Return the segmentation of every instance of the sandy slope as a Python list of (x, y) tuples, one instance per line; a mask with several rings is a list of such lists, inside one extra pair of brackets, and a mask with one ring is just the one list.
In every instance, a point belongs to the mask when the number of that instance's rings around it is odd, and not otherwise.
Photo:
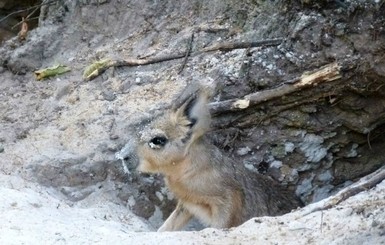
[(309, 208), (305, 208), (280, 217), (265, 217), (252, 219), (240, 227), (224, 231), (209, 228), (198, 232), (169, 232), (163, 233), (147, 232), (154, 229), (143, 221), (129, 212), (126, 208), (112, 203), (104, 202), (102, 195), (99, 204), (89, 205), (67, 203), (54, 191), (23, 180), (18, 177), (14, 177), (2, 175), (0, 179), (1, 183), (0, 194), (0, 244), (182, 244), (327, 244), (385, 244), (385, 181), (374, 188), (352, 197), (330, 210), (316, 212), (305, 215)]

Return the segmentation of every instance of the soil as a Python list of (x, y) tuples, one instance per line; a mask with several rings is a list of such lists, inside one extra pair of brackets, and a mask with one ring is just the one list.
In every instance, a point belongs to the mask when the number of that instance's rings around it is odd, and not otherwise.
[[(133, 232), (155, 230), (174, 208), (173, 196), (165, 187), (161, 176), (140, 174), (135, 171), (135, 159), (119, 160), (115, 156), (135, 134), (135, 125), (162, 112), (188, 83), (198, 83), (216, 85), (213, 101), (223, 101), (279, 87), (302, 75), (333, 62), (344, 63), (343, 74), (340, 79), (295, 92), (237, 112), (222, 112), (214, 115), (211, 136), (213, 143), (251, 170), (267, 174), (292, 190), (307, 204), (322, 200), (384, 165), (385, 131), (385, 3), (380, 1), (212, 1), (205, 3), (198, 1), (77, 1), (57, 0), (39, 7), (39, 26), (32, 25), (25, 40), (20, 40), (13, 31), (0, 46), (0, 168), (3, 198), (1, 211), (8, 223), (0, 226), (1, 239), (8, 244), (37, 243), (43, 238), (62, 243), (104, 243), (116, 235), (113, 241), (136, 241), (146, 244), (146, 235), (152, 236), (148, 243), (165, 243), (182, 239), (197, 243), (207, 238), (208, 243), (266, 241), (281, 243), (289, 240), (318, 243), (333, 241), (338, 244), (361, 241), (385, 241), (383, 230), (383, 184), (330, 210), (299, 218), (302, 210), (276, 218), (256, 218), (242, 226), (228, 231), (206, 229), (200, 232), (155, 234)], [(184, 58), (146, 65), (111, 67), (91, 81), (82, 79), (84, 68), (98, 60), (146, 59), (184, 53), (190, 49), (192, 54), (210, 46), (226, 42), (248, 42), (282, 37), (280, 45), (202, 52)], [(70, 72), (40, 81), (34, 77), (34, 71), (59, 64), (69, 66)], [(1, 14), (16, 11), (18, 7), (2, 4), (10, 1), (0, 1)], [(40, 230), (47, 221), (52, 225), (45, 236)], [(75, 219), (82, 232), (69, 226)], [(188, 229), (202, 229), (195, 222)], [(346, 236), (341, 235), (348, 231), (347, 224), (352, 227)], [(320, 227), (319, 218), (326, 223)], [(262, 230), (257, 237), (254, 230)], [(353, 211), (363, 207), (365, 211)]]

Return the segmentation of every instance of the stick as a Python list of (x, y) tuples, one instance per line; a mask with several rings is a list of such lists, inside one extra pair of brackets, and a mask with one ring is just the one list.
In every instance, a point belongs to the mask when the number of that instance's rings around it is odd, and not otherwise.
[[(18, 25), (23, 24), (28, 21), (35, 19), (36, 19), (36, 17), (30, 18), (41, 6), (36, 7), (30, 14), (29, 14), (24, 18), (23, 16), (23, 20), (14, 25), (11, 29), (13, 29), (17, 27)], [(37, 18), (39, 18), (38, 15)]]
[(220, 50), (221, 51), (230, 51), (236, 49), (244, 49), (248, 48), (264, 46), (265, 47), (273, 46), (277, 46), (283, 42), (283, 38), (277, 38), (275, 39), (270, 39), (258, 41), (244, 42), (230, 42), (215, 44), (211, 46), (207, 47), (202, 50), (204, 52), (208, 52)]
[(187, 63), (187, 61), (192, 49), (192, 45), (194, 37), (194, 32), (192, 32), (190, 39), (188, 43), (188, 44), (185, 57), (180, 69), (178, 73), (179, 75), (183, 70), (184, 68)]
[[(239, 123), (231, 122), (228, 125), (232, 125), (237, 127), (238, 128), (243, 128), (248, 127), (251, 125), (258, 125), (267, 120), (278, 115), (282, 112), (293, 108), (298, 107), (304, 104), (312, 103), (322, 98), (324, 98), (334, 94), (334, 92), (329, 92), (325, 93), (320, 93), (311, 97), (308, 97), (302, 100), (297, 100), (293, 102), (282, 104), (284, 105), (279, 105), (275, 106), (266, 114), (262, 116), (257, 116), (252, 114), (248, 114), (248, 115), (244, 117), (241, 117), (237, 120), (241, 121)], [(213, 128), (214, 126), (219, 128), (228, 127), (227, 125), (220, 125), (213, 124)]]
[(372, 188), (384, 180), (385, 180), (385, 166), (382, 167), (370, 174), (362, 178), (357, 182), (343, 189), (336, 194), (317, 203), (311, 204), (304, 208), (304, 213), (301, 215), (304, 216), (317, 211), (321, 211), (329, 209), (335, 206), (345, 200), (363, 191), (368, 190)]
[(44, 2), (40, 4), (29, 7), (21, 10), (15, 11), (0, 19), (0, 23), (1, 22), (13, 15), (25, 12), (26, 11), (36, 8), (38, 8), (45, 5), (51, 4), (58, 1), (59, 0), (51, 0), (53, 1)]
[(280, 86), (276, 88), (271, 89), (257, 92), (247, 95), (240, 99), (233, 99), (217, 102), (210, 103), (210, 111), (213, 115), (225, 112), (242, 110), (254, 105), (283, 96), (308, 87), (317, 85), (319, 83), (333, 81), (338, 79), (342, 77), (341, 72), (341, 65), (335, 62), (322, 67), (315, 71), (311, 72), (305, 72), (302, 76)]
[[(147, 65), (178, 59), (182, 58), (186, 58), (186, 52), (182, 52), (184, 53), (180, 53), (155, 57), (147, 59), (136, 59), (116, 60), (112, 60), (105, 66), (101, 67), (96, 70), (90, 75), (83, 78), (87, 81), (91, 80), (95, 78), (101, 74), (110, 67), (133, 66)], [(229, 51), (235, 49), (241, 49), (253, 47), (268, 46), (275, 46), (279, 45), (282, 41), (282, 39), (270, 39), (266, 40), (251, 42), (236, 42), (234, 43), (230, 42), (219, 44), (214, 45), (196, 52), (191, 53), (190, 56), (194, 56), (199, 55), (206, 52), (219, 51), (217, 50), (224, 51)]]
[(26, 22), (24, 17), (22, 17), (22, 25), (20, 30), (18, 34), (19, 40), (21, 41), (25, 40), (28, 32), (28, 28), (29, 30), (28, 26), (27, 22)]

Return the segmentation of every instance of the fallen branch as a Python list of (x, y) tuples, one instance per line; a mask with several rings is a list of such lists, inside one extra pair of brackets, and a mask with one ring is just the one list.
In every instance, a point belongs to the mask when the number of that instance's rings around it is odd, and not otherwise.
[(277, 46), (282, 43), (283, 39), (279, 38), (275, 39), (270, 39), (258, 41), (244, 42), (243, 41), (237, 42), (230, 42), (215, 44), (211, 46), (205, 48), (200, 52), (205, 52), (218, 51), (216, 50), (223, 51), (230, 51), (236, 49), (245, 49), (254, 47), (258, 47), (262, 46), (266, 47), (273, 46)]
[(28, 32), (29, 29), (28, 26), (27, 22), (26, 22), (24, 17), (22, 17), (22, 25), (20, 30), (18, 34), (19, 41), (22, 41), (26, 39)]
[(179, 68), (178, 74), (180, 74), (183, 70), (185, 66), (187, 63), (187, 61), (192, 49), (192, 46), (194, 38), (194, 32), (192, 32), (190, 39), (187, 46), (185, 58), (184, 59), (180, 69)]
[(326, 210), (331, 208), (337, 205), (343, 201), (363, 191), (369, 190), (374, 187), (378, 184), (385, 180), (385, 165), (376, 171), (362, 178), (357, 182), (343, 189), (336, 194), (319, 202), (311, 204), (304, 208), (303, 211), (302, 216), (305, 216), (311, 213), (318, 211)]
[[(111, 67), (116, 67), (127, 66), (131, 67), (133, 66), (148, 65), (177, 59), (184, 58), (186, 59), (186, 52), (181, 53), (155, 57), (147, 59), (137, 59), (115, 60), (109, 60), (109, 62), (106, 62), (105, 66), (98, 68), (92, 72), (87, 72), (87, 76), (83, 76), (83, 79), (88, 81), (93, 79), (100, 75), (106, 70)], [(265, 46), (263, 47), (272, 46), (276, 46), (280, 44), (283, 39), (270, 39), (266, 40), (251, 42), (229, 42), (220, 44), (216, 44), (196, 52), (191, 53), (190, 56), (194, 56), (199, 55), (206, 52), (221, 51), (228, 51), (236, 49), (243, 49), (253, 47), (258, 47)]]
[(17, 27), (18, 25), (22, 25), (28, 21), (30, 21), (36, 18), (40, 18), (38, 16), (36, 17), (31, 18), (32, 15), (36, 13), (35, 12), (43, 5), (39, 5), (35, 7), (35, 9), (24, 18), (24, 17), (21, 19), (23, 20), (14, 25), (11, 29), (13, 29)]
[(249, 127), (252, 125), (259, 125), (263, 122), (277, 116), (282, 112), (306, 104), (313, 103), (318, 100), (329, 97), (336, 93), (332, 91), (330, 92), (317, 94), (311, 97), (307, 97), (300, 100), (296, 100), (292, 102), (286, 103), (283, 105), (277, 105), (272, 107), (266, 114), (260, 115), (252, 114), (248, 114), (243, 117), (238, 118), (237, 121), (239, 120), (241, 122), (233, 122), (235, 121), (230, 122), (226, 125), (213, 124), (213, 128), (214, 127), (220, 128), (229, 127), (229, 124), (238, 128), (244, 128)]
[(136, 59), (116, 60), (112, 60), (108, 59), (100, 61), (98, 61), (92, 64), (86, 68), (83, 74), (83, 79), (87, 81), (93, 80), (95, 78), (100, 75), (106, 70), (112, 67), (130, 66), (128, 67), (146, 65), (172, 60), (185, 57), (187, 55), (185, 54), (179, 54), (177, 55), (172, 55), (168, 56), (156, 57), (152, 59)]
[(45, 5), (49, 5), (58, 1), (60, 0), (52, 0), (50, 1), (44, 2), (40, 4), (36, 5), (23, 9), (16, 11), (13, 12), (0, 19), (0, 22), (2, 22), (6, 19), (13, 15), (21, 13), (28, 11), (32, 9), (40, 8), (40, 7)]
[(300, 77), (292, 80), (276, 88), (260, 91), (247, 95), (240, 99), (233, 99), (222, 101), (210, 103), (210, 111), (213, 115), (225, 112), (232, 111), (237, 111), (245, 109), (251, 106), (289, 94), (311, 86), (314, 86), (320, 83), (332, 81), (336, 80), (342, 77), (341, 71), (342, 65), (336, 62), (335, 62), (319, 68), (315, 71), (311, 72), (306, 72)]

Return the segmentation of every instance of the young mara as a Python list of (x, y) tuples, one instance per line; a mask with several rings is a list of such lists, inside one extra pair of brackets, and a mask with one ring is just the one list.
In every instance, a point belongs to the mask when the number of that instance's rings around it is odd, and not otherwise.
[(300, 201), (291, 193), (268, 177), (247, 171), (242, 164), (235, 161), (226, 156), (205, 137), (210, 125), (210, 116), (207, 105), (209, 96), (202, 88), (198, 88), (187, 96), (178, 104), (151, 122), (140, 132), (136, 150), (139, 160), (138, 171), (150, 173), (160, 173), (164, 176), (166, 184), (178, 200), (177, 207), (168, 218), (158, 231), (174, 231), (180, 229), (194, 216), (209, 226), (217, 228), (227, 228), (237, 226), (255, 216), (272, 216), (287, 213), (301, 205)]

